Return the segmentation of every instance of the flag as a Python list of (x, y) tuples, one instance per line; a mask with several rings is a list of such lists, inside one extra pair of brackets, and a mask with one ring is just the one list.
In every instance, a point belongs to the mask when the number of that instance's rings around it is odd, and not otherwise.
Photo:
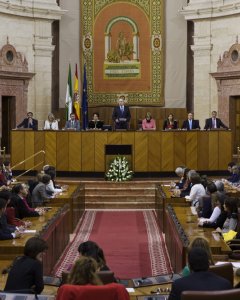
[(72, 112), (72, 97), (73, 99), (72, 84), (71, 69), (71, 65), (69, 64), (68, 78), (66, 94), (66, 98), (65, 102), (66, 108), (66, 120), (68, 120), (70, 119), (70, 115)]
[(74, 87), (73, 104), (73, 110), (75, 114), (76, 119), (79, 120), (80, 120), (80, 102), (79, 91), (79, 87), (78, 74), (77, 63), (76, 65), (75, 76), (74, 83)]
[(85, 131), (88, 126), (88, 108), (87, 91), (87, 82), (86, 69), (86, 65), (84, 64), (83, 82), (82, 100), (82, 127)]

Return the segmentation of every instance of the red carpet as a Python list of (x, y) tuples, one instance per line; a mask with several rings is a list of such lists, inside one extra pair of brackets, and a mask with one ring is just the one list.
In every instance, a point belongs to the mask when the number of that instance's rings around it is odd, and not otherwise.
[(129, 278), (149, 276), (154, 275), (171, 273), (171, 268), (169, 262), (167, 253), (162, 234), (159, 231), (153, 211), (112, 211), (96, 212), (90, 211), (85, 214), (84, 219), (73, 242), (66, 251), (56, 267), (56, 275), (60, 275), (63, 270), (69, 269), (73, 262), (77, 259), (78, 255), (77, 249), (79, 244), (83, 241), (92, 240), (96, 242), (103, 248), (106, 258), (108, 266), (114, 271), (116, 277), (123, 278)]

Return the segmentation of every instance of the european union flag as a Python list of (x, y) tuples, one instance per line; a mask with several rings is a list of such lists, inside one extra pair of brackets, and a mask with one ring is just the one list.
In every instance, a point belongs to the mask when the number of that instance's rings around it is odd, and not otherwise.
[(82, 100), (82, 127), (85, 131), (88, 126), (88, 107), (87, 90), (87, 81), (86, 68), (86, 64), (84, 64), (83, 82)]

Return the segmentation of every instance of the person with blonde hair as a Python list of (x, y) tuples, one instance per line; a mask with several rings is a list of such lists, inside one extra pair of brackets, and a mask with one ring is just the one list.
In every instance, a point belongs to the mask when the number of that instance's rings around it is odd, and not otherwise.
[(54, 113), (49, 113), (48, 118), (45, 122), (44, 126), (44, 130), (57, 130), (59, 129), (58, 125), (58, 121), (56, 120), (54, 115), (52, 114)]
[(154, 119), (153, 120), (152, 116), (150, 112), (147, 112), (145, 118), (144, 120), (143, 118), (142, 125), (142, 129), (145, 130), (156, 130), (156, 123)]
[[(209, 265), (214, 265), (213, 257), (212, 256), (212, 252), (209, 243), (207, 239), (203, 237), (195, 237), (191, 242), (188, 248), (188, 252), (189, 252), (194, 248), (202, 248), (207, 252), (209, 263)], [(182, 269), (182, 274), (183, 276), (187, 276), (190, 274), (190, 270), (188, 266), (189, 265), (185, 266), (183, 270)]]
[(79, 285), (85, 285), (89, 284), (94, 285), (102, 285), (101, 281), (96, 273), (98, 270), (98, 265), (96, 261), (92, 258), (91, 257), (81, 256), (75, 263), (68, 277), (68, 284)]

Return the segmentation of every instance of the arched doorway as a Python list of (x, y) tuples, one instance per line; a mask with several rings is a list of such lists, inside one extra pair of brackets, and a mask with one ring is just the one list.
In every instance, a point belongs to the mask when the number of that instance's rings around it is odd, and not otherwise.
[(0, 127), (1, 147), (6, 147), (6, 152), (10, 153), (10, 130), (16, 127), (16, 112), (24, 112), (25, 115), (27, 111), (27, 97), (29, 80), (34, 76), (34, 73), (28, 72), (28, 64), (25, 57), (19, 52), (7, 41), (7, 44), (3, 46), (0, 52)]

